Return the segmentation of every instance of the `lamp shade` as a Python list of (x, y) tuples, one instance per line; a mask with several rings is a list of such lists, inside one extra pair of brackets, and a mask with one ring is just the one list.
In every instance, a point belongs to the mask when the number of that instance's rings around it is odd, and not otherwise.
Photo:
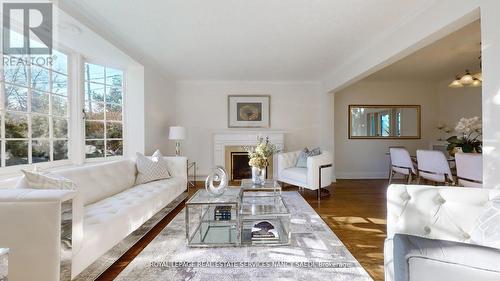
[(172, 140), (184, 140), (186, 137), (186, 129), (183, 127), (177, 126), (173, 126), (169, 128), (169, 139)]

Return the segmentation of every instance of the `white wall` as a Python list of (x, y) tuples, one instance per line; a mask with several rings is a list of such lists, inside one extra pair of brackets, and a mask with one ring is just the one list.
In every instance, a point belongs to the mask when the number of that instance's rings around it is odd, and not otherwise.
[(144, 124), (145, 120), (144, 107), (144, 87), (145, 75), (143, 66), (137, 66), (133, 65), (125, 69), (126, 80), (124, 106), (124, 117), (125, 121), (124, 138), (124, 157), (134, 157), (136, 152), (144, 153), (145, 143), (145, 131)]
[(168, 154), (172, 152), (174, 148), (173, 143), (168, 140), (168, 134), (169, 126), (175, 125), (175, 103), (176, 99), (175, 90), (175, 83), (163, 75), (156, 69), (152, 67), (145, 67), (145, 108), (144, 106), (145, 115), (144, 125), (145, 129), (145, 154), (152, 154), (157, 148), (164, 154)]
[[(198, 173), (205, 176), (212, 165), (211, 158), (212, 133), (216, 131), (227, 130), (227, 95), (271, 95), (271, 129), (282, 130), (286, 131), (285, 140), (285, 146), (288, 151), (301, 149), (306, 146), (311, 147), (320, 145), (320, 84), (311, 82), (200, 82), (185, 82), (176, 83), (176, 123), (187, 128), (187, 140), (183, 142), (182, 147), (190, 161), (196, 161), (198, 165)], [(266, 130), (262, 130), (264, 135)]]
[(347, 86), (358, 81), (383, 68), (445, 36), (479, 19), (481, 10), (481, 17), (486, 9), (492, 14), (492, 18), (498, 17), (498, 11), (495, 7), (497, 0), (440, 0), (438, 1), (429, 1), (428, 6), (409, 17), (402, 24), (394, 25), (392, 29), (381, 32), (379, 38), (366, 45), (361, 51), (352, 54), (345, 63), (336, 65), (324, 78), (325, 91), (338, 91)]
[[(436, 88), (434, 84), (421, 82), (393, 82), (361, 81), (350, 86), (334, 94), (334, 99), (335, 155), (336, 178), (387, 178), (388, 172), (389, 158), (387, 154), (389, 146), (406, 146), (413, 155), (418, 148), (427, 148), (430, 142), (436, 138), (435, 124), (437, 116), (438, 106), (436, 100)], [(418, 140), (373, 140), (348, 139), (348, 104), (396, 104), (421, 105), (422, 131), (422, 138)]]
[[(125, 74), (125, 94), (124, 115), (126, 127), (124, 129), (124, 155), (127, 157), (135, 155), (135, 152), (144, 152), (145, 145), (144, 122), (144, 89), (145, 79), (144, 66), (95, 30), (88, 27), (86, 22), (63, 10), (55, 7), (54, 44), (56, 49), (60, 49), (69, 54), (72, 62), (70, 74), (73, 80), (77, 82), (84, 78), (79, 71), (86, 60), (124, 70)], [(72, 130), (70, 136), (73, 140), (71, 157), (74, 164), (81, 164), (85, 161), (82, 149), (83, 145), (83, 131)], [(77, 99), (73, 99), (72, 111), (73, 126), (77, 126), (78, 122), (81, 122), (81, 112), (75, 109)], [(83, 89), (82, 83), (73, 87), (74, 96), (80, 96)], [(75, 143), (80, 139), (81, 143)]]
[(500, 188), (500, 90), (500, 63), (500, 34), (497, 29), (500, 25), (500, 1), (492, 0), (483, 0), (481, 6), (481, 29), (482, 45), (483, 75), (484, 81), (482, 90), (483, 112), (483, 164), (484, 170), (483, 172), (484, 186), (488, 188)]
[[(147, 63), (142, 62), (140, 58), (136, 59), (134, 55), (120, 48), (125, 46), (116, 45), (99, 29), (86, 19), (80, 16), (73, 11), (64, 11), (57, 8), (57, 20), (66, 24), (78, 27), (80, 32), (73, 32), (69, 29), (64, 29), (56, 25), (57, 29), (55, 34), (56, 45), (71, 52), (83, 54), (84, 60), (90, 60), (94, 62), (104, 64), (125, 70), (126, 75), (125, 122), (127, 126), (125, 130), (125, 146), (124, 151), (126, 157), (133, 157), (138, 152), (149, 154), (158, 149), (167, 154), (173, 145), (168, 141), (168, 127), (173, 124), (175, 113), (175, 83), (163, 75), (161, 71)], [(83, 162), (82, 158), (78, 162)]]
[(127, 127), (125, 131), (125, 156), (134, 157), (136, 152), (151, 154), (156, 148), (167, 154), (172, 151), (173, 145), (168, 139), (168, 127), (174, 124), (175, 116), (175, 82), (164, 76), (164, 72), (146, 61), (140, 55), (133, 53), (123, 44), (114, 40), (114, 36), (109, 35), (94, 22), (83, 16), (69, 7), (65, 6), (57, 10), (57, 20), (67, 25), (78, 27), (79, 31), (75, 32), (70, 28), (61, 28), (57, 24), (56, 37), (56, 42), (63, 42), (63, 47), (77, 53), (84, 54), (84, 59), (126, 70), (126, 84), (125, 115)]
[(481, 117), (482, 115), (482, 106), (481, 87), (477, 88), (466, 87), (462, 88), (451, 88), (447, 86), (450, 83), (451, 77), (450, 80), (444, 81), (437, 84), (437, 94), (439, 107), (438, 116), (438, 123), (445, 124), (453, 130), (460, 118), (464, 117), (468, 118), (476, 116)]

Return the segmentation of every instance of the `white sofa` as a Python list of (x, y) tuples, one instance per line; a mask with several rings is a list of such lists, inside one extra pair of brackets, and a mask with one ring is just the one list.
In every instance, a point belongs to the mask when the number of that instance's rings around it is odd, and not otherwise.
[[(171, 178), (134, 186), (137, 172), (134, 158), (94, 165), (58, 170), (56, 173), (75, 182), (78, 190), (73, 203), (73, 221), (72, 242), (73, 246), (72, 271), (72, 277), (76, 276), (100, 257), (130, 234), (163, 208), (186, 191), (187, 185), (186, 157), (164, 157), (169, 165), (169, 170), (172, 175)], [(34, 190), (24, 189), (0, 191), (0, 212), (9, 211), (8, 215), (0, 216), (0, 223), (2, 227), (15, 225), (20, 213), (24, 212), (24, 196), (15, 196), (12, 192), (22, 194)], [(59, 280), (54, 276), (46, 276), (54, 272), (42, 268), (39, 272), (26, 263), (20, 264), (13, 262), (9, 271), (9, 275), (23, 277), (11, 280)], [(0, 233), (0, 245), (13, 249), (11, 255), (13, 260), (23, 260), (23, 257), (16, 257), (16, 248), (22, 249), (25, 241), (17, 241), (4, 237)], [(43, 204), (43, 196), (38, 195), (54, 191), (38, 190), (29, 199), (31, 205), (37, 207), (37, 195), (41, 198), (39, 204)], [(0, 183), (0, 187), (14, 187), (19, 179), (15, 179)], [(59, 258), (49, 255), (42, 258), (51, 260)], [(32, 233), (33, 239), (38, 239), (38, 233)], [(10, 193), (2, 199), (1, 192)], [(39, 240), (37, 244), (43, 244), (44, 240)], [(9, 245), (3, 245), (6, 241)]]
[[(433, 239), (432, 241), (440, 240), (470, 243), (471, 233), (479, 217), (485, 209), (492, 198), (500, 195), (500, 190), (479, 188), (443, 187), (416, 185), (405, 185), (393, 184), (388, 187), (387, 194), (387, 236), (384, 247), (385, 280), (394, 281), (394, 263), (393, 256), (394, 246), (393, 239), (396, 234), (401, 234)], [(463, 280), (449, 275), (450, 272), (460, 275), (465, 278), (468, 268), (479, 269), (468, 265), (458, 264), (459, 260), (464, 260), (463, 252), (459, 254), (463, 256), (453, 258), (448, 251), (448, 259), (453, 259), (454, 263), (440, 261), (433, 257), (422, 259), (414, 264), (414, 268), (421, 268), (416, 272), (412, 272), (408, 280)], [(482, 280), (479, 274), (491, 274), (492, 270), (474, 271), (478, 281)], [(420, 246), (431, 245), (436, 248), (436, 243), (419, 241)], [(432, 254), (436, 251), (428, 250), (420, 250), (420, 254)], [(475, 256), (470, 247), (465, 250), (468, 256)], [(456, 249), (461, 246), (458, 242), (452, 251), (456, 254), (460, 252)], [(440, 255), (448, 245), (443, 244)], [(474, 262), (481, 263), (476, 257)]]
[(301, 151), (295, 151), (293, 152), (281, 153), (277, 154), (277, 166), (275, 167), (277, 170), (277, 180), (285, 183), (312, 190), (318, 190), (318, 200), (320, 197), (320, 187), (326, 187), (330, 185), (332, 181), (332, 157), (331, 153), (327, 151), (323, 151), (320, 155), (308, 157), (307, 160), (307, 168), (296, 167), (297, 160)]

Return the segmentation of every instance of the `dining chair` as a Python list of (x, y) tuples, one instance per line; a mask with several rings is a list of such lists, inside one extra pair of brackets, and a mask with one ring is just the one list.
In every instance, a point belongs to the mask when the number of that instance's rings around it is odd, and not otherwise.
[(446, 158), (446, 157), (442, 151), (432, 150), (417, 150), (418, 174), (418, 182), (419, 184), (422, 178), (436, 183), (443, 183), (446, 185), (455, 184), (451, 171), (450, 167)]
[(415, 174), (415, 177), (417, 173), (412, 161), (411, 157), (407, 149), (400, 147), (390, 147), (389, 149), (391, 165), (390, 168), (389, 180), (389, 184), (391, 184), (393, 177), (397, 174), (401, 174), (407, 177), (408, 184), (410, 184)]
[(458, 185), (465, 187), (482, 187), (482, 175), (483, 171), (482, 158), (482, 154), (476, 153), (456, 153), (455, 158), (457, 173), (457, 177)]

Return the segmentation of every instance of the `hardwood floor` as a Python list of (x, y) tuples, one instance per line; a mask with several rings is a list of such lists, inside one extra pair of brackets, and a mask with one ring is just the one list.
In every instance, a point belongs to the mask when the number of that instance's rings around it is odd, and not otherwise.
[[(331, 194), (328, 198), (322, 198), (318, 204), (316, 192), (306, 190), (301, 194), (330, 227), (353, 255), (362, 265), (374, 280), (384, 280), (383, 265), (383, 244), (386, 234), (386, 202), (385, 195), (387, 184), (387, 180), (340, 180), (328, 188)], [(112, 280), (134, 259), (183, 208), (183, 203), (157, 225), (144, 237), (97, 279), (101, 281)], [(202, 188), (202, 182), (197, 182), (197, 188), (190, 188), (190, 197), (198, 188)], [(293, 186), (285, 185), (282, 190), (299, 190)]]

